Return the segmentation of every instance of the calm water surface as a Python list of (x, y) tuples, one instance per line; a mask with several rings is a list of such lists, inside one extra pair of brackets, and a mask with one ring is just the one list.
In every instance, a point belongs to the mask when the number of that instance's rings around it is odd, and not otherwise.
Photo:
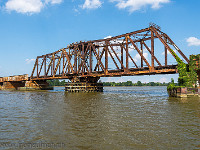
[[(187, 150), (200, 149), (200, 98), (196, 97), (184, 99), (169, 98), (166, 91), (166, 87), (105, 87), (103, 93), (68, 93), (64, 92), (64, 88), (56, 88), (52, 91), (23, 92), (17, 91), (0, 91), (0, 143), (8, 143), (12, 144), (19, 143), (65, 143), (63, 149), (75, 149), (108, 150), (116, 150), (131, 149), (135, 150), (152, 149), (168, 149)], [(16, 147), (14, 148), (6, 148), (9, 149), (22, 149)]]

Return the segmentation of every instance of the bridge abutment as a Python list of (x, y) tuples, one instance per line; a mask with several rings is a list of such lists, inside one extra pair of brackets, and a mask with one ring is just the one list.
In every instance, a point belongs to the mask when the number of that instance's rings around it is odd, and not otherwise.
[(53, 87), (49, 86), (49, 83), (45, 80), (40, 80), (38, 81), (27, 81), (25, 82), (25, 86), (23, 87), (19, 87), (18, 90), (27, 90), (25, 91), (34, 90), (53, 90)]
[(92, 77), (78, 78), (76, 77), (71, 79), (71, 82), (67, 83), (66, 83), (65, 87), (65, 91), (68, 92), (103, 92), (103, 83), (98, 83), (99, 77)]
[(53, 90), (53, 87), (49, 86), (49, 84), (46, 80), (42, 80), (32, 81), (29, 80), (27, 75), (22, 75), (18, 76), (6, 77), (0, 78), (0, 90)]
[(0, 85), (0, 89), (3, 90), (18, 90), (19, 87), (24, 87), (25, 86), (25, 82), (21, 81), (22, 82), (14, 82), (10, 81), (12, 82), (6, 81), (4, 83), (3, 81)]

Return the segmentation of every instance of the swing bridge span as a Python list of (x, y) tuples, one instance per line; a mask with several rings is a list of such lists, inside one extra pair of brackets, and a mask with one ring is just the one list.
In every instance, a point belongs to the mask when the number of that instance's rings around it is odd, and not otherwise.
[(189, 59), (185, 55), (172, 40), (167, 34), (161, 31), (160, 27), (154, 24), (152, 24), (147, 28), (128, 33), (116, 36), (98, 40), (72, 43), (66, 47), (52, 53), (40, 56), (37, 56), (30, 78), (28, 75), (4, 77), (0, 78), (0, 84), (7, 82), (13, 83), (28, 82), (30, 87), (32, 83), (40, 85), (44, 84), (47, 80), (60, 79), (67, 79), (71, 80), (72, 84), (78, 87), (77, 83), (91, 83), (96, 84), (100, 77), (115, 77), (124, 76), (145, 75), (168, 74), (173, 74), (178, 73), (177, 68), (177, 64), (173, 64), (168, 62), (170, 57), (176, 61), (176, 57), (180, 57), (185, 63), (189, 63)]

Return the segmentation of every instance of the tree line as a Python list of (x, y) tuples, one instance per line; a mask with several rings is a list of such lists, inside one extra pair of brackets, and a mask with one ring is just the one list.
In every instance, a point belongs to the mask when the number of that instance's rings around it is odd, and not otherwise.
[(137, 83), (132, 83), (132, 81), (128, 81), (126, 82), (118, 82), (120, 83), (112, 82), (103, 82), (103, 85), (106, 86), (167, 86), (170, 84), (168, 83), (164, 83), (166, 82), (160, 83), (161, 82), (156, 82), (142, 83), (141, 81), (137, 81)]
[(61, 80), (56, 79), (54, 80), (47, 80), (47, 82), (48, 82), (50, 86), (65, 86), (65, 82), (66, 84), (65, 80), (59, 81)]
[[(133, 83), (132, 81), (128, 81), (126, 82), (118, 82), (120, 83), (112, 82), (102, 82), (104, 86), (167, 86), (171, 83), (164, 83), (166, 82), (160, 83), (161, 82), (156, 82), (142, 83), (141, 81), (137, 81), (137, 83)], [(49, 86), (65, 86), (65, 82), (66, 84), (65, 80), (59, 81), (61, 80), (56, 79), (54, 80), (50, 80), (46, 81), (51, 85)]]

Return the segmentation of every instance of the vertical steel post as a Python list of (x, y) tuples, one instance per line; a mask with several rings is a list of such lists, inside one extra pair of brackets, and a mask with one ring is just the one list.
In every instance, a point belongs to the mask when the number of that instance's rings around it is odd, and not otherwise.
[[(98, 66), (98, 72), (100, 70), (99, 65), (99, 61), (97, 59), (98, 64), (97, 62)], [(98, 57), (99, 55), (99, 47), (98, 49)]]
[[(64, 52), (62, 53), (63, 61), (63, 65), (62, 76), (64, 76), (65, 65), (64, 67), (65, 64), (65, 61)], [(63, 49), (63, 51), (64, 51), (64, 50)]]
[(126, 71), (128, 71), (129, 66), (128, 53), (128, 37), (126, 35)]
[[(80, 59), (82, 59), (80, 58), (81, 55), (80, 54), (81, 54), (81, 49), (79, 49), (79, 51), (78, 51), (78, 67), (77, 68), (79, 68), (80, 65), (80, 62), (81, 62)], [(77, 72), (78, 74), (79, 72)], [(78, 70), (77, 70), (78, 71)]]
[(59, 68), (59, 76), (61, 72), (61, 63), (60, 61)]
[(38, 70), (39, 72), (38, 60), (38, 56), (37, 58), (37, 78), (39, 78), (39, 73)]
[(77, 73), (77, 45), (74, 50), (74, 72)]
[[(164, 46), (165, 52), (165, 66), (167, 66), (167, 50), (166, 46)], [(165, 36), (164, 40), (165, 38), (165, 42), (167, 42), (167, 38)]]
[(105, 44), (106, 42), (105, 53), (105, 71), (104, 71), (106, 75), (108, 72), (108, 41), (106, 39)]
[[(143, 56), (143, 41), (140, 42), (141, 48), (141, 52)], [(141, 68), (143, 68), (143, 60), (141, 56)]]
[(45, 59), (44, 62), (44, 73), (45, 79), (47, 75), (46, 72), (46, 60), (47, 56), (45, 54), (44, 59)]
[(154, 68), (154, 33), (155, 32), (151, 31), (151, 66), (153, 70)]
[[(53, 60), (52, 60), (52, 63), (51, 63), (51, 76), (53, 75), (53, 70), (52, 69), (53, 68)], [(53, 58), (52, 58), (53, 59)]]
[[(70, 70), (71, 70), (71, 74), (72, 72), (72, 70), (70, 68), (69, 64), (68, 62), (67, 68), (68, 66), (68, 71), (70, 74)], [(71, 52), (70, 54), (71, 49), (69, 47), (69, 57), (71, 63)]]
[(123, 69), (123, 46), (121, 46), (121, 69)]
[(90, 73), (92, 73), (92, 45), (90, 44), (89, 59), (90, 59)]
[(82, 44), (82, 75), (84, 72), (83, 62), (85, 59), (85, 57), (84, 52), (85, 54), (84, 49), (84, 44)]
[(55, 54), (54, 52), (52, 58), (53, 56), (53, 65), (52, 69), (53, 77), (55, 77), (55, 71), (54, 73), (55, 69)]

